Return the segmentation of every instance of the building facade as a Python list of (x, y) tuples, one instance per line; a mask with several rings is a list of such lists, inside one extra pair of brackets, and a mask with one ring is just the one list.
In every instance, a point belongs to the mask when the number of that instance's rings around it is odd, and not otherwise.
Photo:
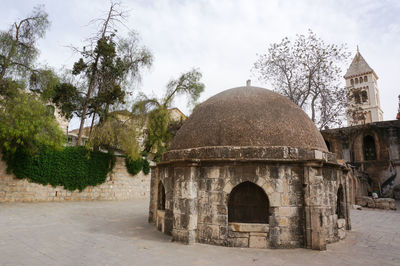
[(344, 77), (346, 82), (346, 86), (348, 94), (349, 106), (348, 104), (347, 116), (348, 126), (383, 121), (383, 112), (380, 106), (379, 90), (377, 83), (378, 77), (374, 70), (370, 67), (357, 48), (357, 52)]

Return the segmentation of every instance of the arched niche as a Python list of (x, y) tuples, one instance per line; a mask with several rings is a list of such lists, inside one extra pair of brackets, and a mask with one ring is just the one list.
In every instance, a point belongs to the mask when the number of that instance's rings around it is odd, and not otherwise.
[(344, 207), (345, 202), (344, 195), (343, 187), (340, 183), (337, 193), (337, 201), (336, 212), (338, 219), (342, 219), (345, 218), (345, 205)]
[(267, 196), (263, 189), (257, 185), (251, 182), (246, 181), (240, 184), (233, 188), (229, 196), (228, 205), (228, 222), (245, 223), (269, 223), (269, 201)]
[(166, 199), (165, 193), (165, 189), (163, 183), (160, 181), (158, 185), (158, 192), (157, 205), (157, 209), (160, 210), (165, 210), (165, 197)]

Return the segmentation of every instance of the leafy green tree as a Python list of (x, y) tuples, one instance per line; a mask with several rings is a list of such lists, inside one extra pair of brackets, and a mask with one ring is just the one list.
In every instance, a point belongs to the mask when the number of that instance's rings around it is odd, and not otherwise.
[(26, 74), (35, 71), (34, 63), (38, 54), (36, 43), (38, 39), (43, 37), (50, 24), (48, 18), (48, 14), (44, 11), (43, 6), (36, 6), (33, 10), (32, 14), (25, 18), (12, 24), (8, 31), (4, 31), (0, 32), (0, 95), (5, 95), (8, 87), (3, 84), (9, 79), (13, 79), (17, 76), (22, 77), (28, 76)]
[(134, 105), (132, 113), (138, 117), (142, 117), (142, 121), (145, 121), (146, 129), (146, 135), (144, 143), (144, 151), (156, 154), (154, 160), (159, 160), (161, 156), (167, 149), (173, 136), (171, 133), (172, 129), (176, 126), (176, 122), (171, 121), (168, 110), (171, 106), (176, 96), (181, 95), (186, 95), (188, 98), (188, 105), (195, 105), (201, 94), (204, 90), (204, 84), (200, 82), (202, 75), (198, 70), (194, 69), (181, 75), (178, 79), (172, 80), (168, 83), (165, 95), (162, 99), (152, 98), (142, 95)]
[[(39, 38), (43, 37), (49, 25), (48, 16), (41, 5), (34, 8), (32, 14), (25, 18), (12, 24), (8, 31), (0, 32), (0, 149), (4, 156), (10, 158), (19, 150), (31, 154), (37, 151), (40, 146), (45, 145), (56, 147), (60, 147), (64, 140), (63, 134), (59, 128), (54, 116), (54, 108), (45, 103), (52, 97), (52, 91), (58, 79), (52, 71), (48, 70), (38, 70), (35, 66), (35, 61), (39, 52), (35, 44)], [(29, 85), (31, 92), (25, 91)], [(32, 79), (26, 79), (29, 75)]]
[(84, 97), (81, 113), (81, 121), (78, 136), (77, 144), (79, 145), (83, 132), (83, 128), (86, 117), (88, 113), (92, 113), (92, 128), (96, 114), (100, 115), (101, 122), (106, 119), (111, 105), (124, 102), (126, 86), (129, 78), (136, 78), (140, 77), (140, 69), (144, 67), (149, 67), (152, 62), (152, 57), (149, 51), (145, 48), (139, 48), (137, 35), (131, 33), (128, 38), (120, 38), (116, 35), (117, 31), (116, 25), (120, 23), (125, 18), (125, 14), (119, 10), (119, 4), (112, 2), (105, 19), (95, 20), (101, 22), (100, 29), (97, 35), (89, 40), (94, 44), (79, 51), (82, 56), (74, 65), (73, 72), (74, 75), (80, 75), (87, 80), (87, 91)]
[[(0, 98), (0, 148), (3, 154), (11, 155), (15, 153), (17, 149), (21, 149), (28, 153), (32, 153), (36, 151), (39, 146), (44, 145), (55, 147), (60, 147), (65, 138), (54, 117), (54, 110), (44, 105), (42, 101), (33, 95), (20, 91), (11, 97), (6, 97)], [(18, 87), (13, 88), (17, 91)]]

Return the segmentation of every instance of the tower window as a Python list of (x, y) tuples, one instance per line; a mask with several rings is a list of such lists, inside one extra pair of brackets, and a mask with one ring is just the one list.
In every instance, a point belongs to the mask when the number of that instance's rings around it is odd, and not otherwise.
[(368, 82), (368, 80), (367, 76), (364, 76), (364, 81), (367, 82)]
[(363, 78), (361, 76), (360, 78), (360, 83), (364, 82), (363, 81)]
[(358, 78), (355, 78), (355, 84), (358, 84), (359, 82)]
[(361, 92), (361, 98), (363, 103), (368, 102), (368, 95), (367, 90), (366, 92), (365, 90)]
[(352, 78), (350, 81), (351, 85), (354, 85), (354, 80)]
[(370, 135), (366, 135), (368, 136), (365, 136), (363, 141), (364, 155), (364, 159), (367, 160), (375, 160), (377, 159), (376, 154), (376, 149), (375, 142), (374, 138)]

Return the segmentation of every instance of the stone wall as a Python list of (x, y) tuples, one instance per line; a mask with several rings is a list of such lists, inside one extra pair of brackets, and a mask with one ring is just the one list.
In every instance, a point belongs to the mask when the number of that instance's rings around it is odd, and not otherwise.
[[(163, 228), (163, 232), (172, 235), (174, 240), (186, 243), (198, 242), (219, 245), (240, 247), (277, 248), (293, 248), (306, 246), (310, 248), (324, 249), (324, 244), (312, 243), (315, 238), (324, 243), (339, 241), (338, 233), (337, 196), (339, 185), (343, 187), (343, 207), (344, 211), (348, 210), (347, 202), (349, 197), (348, 186), (345, 171), (337, 165), (332, 164), (295, 162), (263, 162), (242, 160), (233, 162), (177, 162), (173, 164), (160, 164), (152, 170), (150, 210), (149, 221), (157, 224), (158, 228)], [(228, 201), (232, 189), (244, 182), (250, 182), (262, 188), (268, 198), (269, 204), (269, 224), (244, 224), (228, 222)], [(165, 188), (165, 211), (160, 212), (156, 207), (159, 181)], [(348, 224), (346, 229), (350, 229), (350, 220)], [(315, 232), (320, 235), (314, 237)]]
[(130, 175), (126, 170), (124, 158), (117, 158), (115, 166), (112, 172), (108, 175), (105, 183), (94, 187), (90, 186), (85, 189), (81, 192), (77, 190), (72, 192), (67, 190), (60, 186), (54, 187), (50, 185), (45, 186), (40, 184), (32, 183), (26, 180), (17, 179), (14, 175), (10, 175), (6, 173), (6, 163), (0, 159), (0, 202), (28, 202), (51, 201), (68, 201), (91, 200), (124, 200), (140, 198), (148, 198), (150, 189), (150, 175), (145, 175), (141, 172), (135, 176)]

